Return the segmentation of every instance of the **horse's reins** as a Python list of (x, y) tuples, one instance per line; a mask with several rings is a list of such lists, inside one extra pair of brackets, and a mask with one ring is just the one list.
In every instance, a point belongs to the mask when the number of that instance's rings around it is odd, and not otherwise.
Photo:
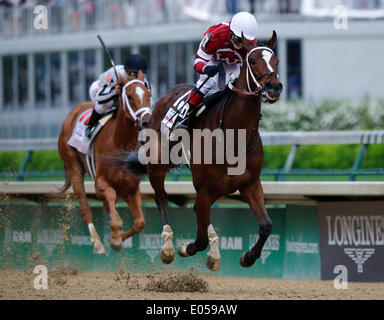
[(133, 79), (125, 84), (122, 90), (122, 92), (123, 108), (127, 108), (127, 109), (135, 122), (138, 118), (139, 115), (139, 120), (142, 121), (143, 116), (146, 114), (152, 114), (150, 108), (148, 107), (144, 107), (140, 108), (136, 111), (133, 110), (129, 103), (128, 97), (126, 93), (126, 90), (131, 84), (136, 83), (140, 83), (144, 85), (145, 86), (144, 82), (138, 79)]

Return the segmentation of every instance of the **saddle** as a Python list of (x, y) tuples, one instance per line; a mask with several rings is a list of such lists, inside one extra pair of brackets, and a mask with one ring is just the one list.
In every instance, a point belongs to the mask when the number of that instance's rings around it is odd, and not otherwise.
[(94, 155), (94, 146), (93, 142), (95, 138), (105, 124), (115, 115), (117, 111), (117, 107), (113, 107), (104, 113), (102, 117), (97, 124), (93, 130), (90, 139), (85, 134), (85, 130), (93, 109), (93, 108), (88, 109), (79, 115), (74, 128), (71, 136), (68, 141), (68, 145), (69, 145), (85, 155), (87, 164), (91, 175), (94, 180), (95, 176)]

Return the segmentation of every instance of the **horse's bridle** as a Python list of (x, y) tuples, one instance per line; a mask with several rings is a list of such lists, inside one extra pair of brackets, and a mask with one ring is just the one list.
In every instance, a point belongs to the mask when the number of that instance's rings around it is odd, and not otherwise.
[[(247, 87), (248, 91), (242, 90), (234, 87), (234, 86), (230, 81), (229, 86), (229, 88), (233, 91), (241, 95), (250, 96), (261, 96), (259, 95), (265, 96), (265, 90), (258, 81), (264, 78), (267, 77), (267, 79), (272, 76), (278, 78), (279, 78), (279, 75), (275, 72), (269, 72), (261, 75), (257, 77), (253, 74), (249, 61), (249, 57), (252, 52), (256, 50), (265, 50), (269, 51), (273, 56), (274, 54), (273, 50), (268, 47), (255, 47), (250, 50), (247, 54), (246, 58), (247, 68), (246, 78), (247, 82)], [(253, 81), (256, 86), (256, 90), (252, 91), (250, 86), (249, 73), (251, 76)]]
[(152, 114), (151, 109), (148, 107), (142, 107), (135, 111), (132, 108), (129, 103), (128, 97), (126, 93), (126, 90), (131, 84), (135, 83), (139, 83), (144, 85), (145, 87), (145, 83), (143, 81), (136, 79), (134, 79), (126, 83), (122, 89), (123, 108), (126, 108), (133, 119), (135, 121), (140, 120), (140, 123), (142, 120), (144, 115), (147, 114)]

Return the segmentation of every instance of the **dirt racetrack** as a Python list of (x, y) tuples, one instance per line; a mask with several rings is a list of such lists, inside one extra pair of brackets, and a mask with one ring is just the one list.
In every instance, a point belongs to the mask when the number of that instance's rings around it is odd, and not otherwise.
[(211, 274), (201, 274), (193, 270), (181, 273), (130, 274), (124, 271), (113, 273), (81, 272), (71, 268), (61, 268), (48, 271), (48, 289), (35, 290), (34, 285), (34, 279), (36, 275), (30, 270), (26, 271), (4, 270), (0, 269), (0, 299), (100, 299), (169, 300), (182, 300), (186, 299), (195, 300), (247, 300), (251, 299), (284, 300), (292, 299), (305, 300), (340, 299), (344, 300), (353, 299), (384, 299), (384, 283), (349, 283), (348, 289), (342, 290), (335, 289), (332, 281), (302, 281), (222, 277)]

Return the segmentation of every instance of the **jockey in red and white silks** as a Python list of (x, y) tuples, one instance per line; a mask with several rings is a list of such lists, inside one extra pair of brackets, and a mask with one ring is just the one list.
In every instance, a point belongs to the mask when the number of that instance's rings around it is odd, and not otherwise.
[[(223, 61), (223, 65), (225, 72), (225, 80), (226, 84), (233, 78), (239, 77), (241, 63), (246, 58), (247, 52), (243, 45), (243, 37), (253, 44), (257, 43), (256, 37), (257, 27), (257, 22), (254, 16), (247, 12), (240, 12), (233, 16), (230, 22), (223, 22), (216, 25), (212, 26), (204, 33), (204, 37), (200, 43), (195, 59), (194, 70), (201, 75), (195, 87), (188, 98), (189, 99), (190, 110), (198, 105), (206, 94), (219, 90), (218, 85), (218, 79), (219, 63)], [(197, 90), (208, 77), (210, 77), (200, 90)], [(187, 127), (179, 123), (175, 126)]]
[(144, 82), (148, 89), (151, 90), (150, 84), (146, 76), (147, 68), (147, 63), (144, 57), (137, 54), (129, 56), (123, 65), (116, 65), (115, 68), (112, 67), (100, 75), (98, 79), (91, 84), (89, 91), (90, 98), (95, 104), (93, 111), (87, 126), (85, 134), (90, 137), (93, 128), (97, 123), (105, 112), (114, 106), (118, 105), (118, 99), (121, 88), (117, 82), (115, 70), (119, 78), (127, 80), (131, 76), (137, 77), (139, 69), (143, 72), (145, 77)]

